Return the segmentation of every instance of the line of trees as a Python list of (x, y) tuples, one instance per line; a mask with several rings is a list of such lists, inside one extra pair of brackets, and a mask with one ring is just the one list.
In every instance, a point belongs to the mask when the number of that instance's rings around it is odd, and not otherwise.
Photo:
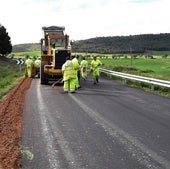
[(12, 52), (12, 48), (11, 39), (9, 35), (8, 36), (8, 32), (7, 32), (5, 27), (0, 24), (0, 56), (6, 56), (6, 55), (11, 53)]
[(163, 34), (150, 34), (123, 36), (103, 37), (91, 38), (91, 39), (76, 41), (72, 43), (72, 48), (73, 52), (78, 52), (97, 53), (106, 53), (110, 54), (123, 53), (144, 53), (144, 52), (149, 50), (160, 51), (170, 51), (170, 33), (165, 33)]

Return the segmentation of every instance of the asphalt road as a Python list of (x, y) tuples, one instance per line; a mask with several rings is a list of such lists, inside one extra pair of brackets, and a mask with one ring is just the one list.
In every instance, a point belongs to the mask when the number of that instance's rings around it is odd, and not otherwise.
[(22, 139), (22, 149), (23, 153), (22, 166), (23, 169), (170, 169), (170, 99), (150, 93), (145, 92), (138, 89), (126, 86), (109, 80), (100, 79), (100, 84), (94, 85), (90, 79), (86, 82), (82, 81), (82, 88), (78, 90), (75, 94), (68, 93), (68, 94), (63, 93), (62, 86), (56, 86), (52, 89), (51, 85), (40, 85), (39, 79), (33, 79), (31, 86), (26, 96), (24, 112), (24, 121)]

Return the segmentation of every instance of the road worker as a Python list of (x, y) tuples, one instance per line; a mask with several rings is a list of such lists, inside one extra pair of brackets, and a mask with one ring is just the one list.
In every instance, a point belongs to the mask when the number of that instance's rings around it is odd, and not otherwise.
[(68, 56), (66, 59), (66, 62), (62, 65), (62, 69), (63, 77), (64, 84), (63, 89), (64, 87), (64, 92), (66, 92), (66, 93), (70, 91), (71, 93), (75, 93), (75, 80), (77, 73), (77, 72), (74, 68), (74, 66), (72, 62)]
[(91, 64), (91, 70), (93, 79), (93, 83), (95, 84), (99, 82), (99, 66), (103, 65), (102, 64), (102, 63), (99, 59), (98, 60), (96, 56), (94, 56), (92, 61)]
[(31, 77), (32, 77), (32, 73), (33, 61), (32, 60), (28, 55), (27, 58), (25, 62), (26, 66), (26, 76)]
[(79, 59), (79, 55), (75, 56), (73, 56), (72, 62), (75, 70), (76, 70), (77, 75), (75, 79), (75, 88), (78, 89), (81, 87), (80, 84), (80, 65), (78, 59)]
[(88, 79), (87, 78), (87, 72), (88, 64), (87, 59), (86, 61), (84, 56), (80, 64), (81, 70), (81, 75), (84, 80)]
[(36, 74), (36, 76), (37, 74), (39, 78), (40, 76), (40, 70), (41, 62), (40, 58), (37, 57), (37, 58), (34, 63)]

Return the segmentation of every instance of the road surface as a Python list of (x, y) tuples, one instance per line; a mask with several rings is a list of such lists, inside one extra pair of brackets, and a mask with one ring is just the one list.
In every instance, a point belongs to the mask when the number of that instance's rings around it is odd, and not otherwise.
[(30, 89), (28, 91), (25, 102), (23, 131), (22, 138), (22, 149), (23, 153), (22, 166), (23, 169), (170, 169), (170, 99), (147, 92), (111, 81), (104, 79), (100, 79), (100, 84), (94, 85), (90, 79), (82, 83), (82, 88), (78, 90), (75, 94), (67, 93), (63, 93), (62, 86), (56, 86), (53, 88), (49, 85), (40, 85), (39, 79), (33, 79)]

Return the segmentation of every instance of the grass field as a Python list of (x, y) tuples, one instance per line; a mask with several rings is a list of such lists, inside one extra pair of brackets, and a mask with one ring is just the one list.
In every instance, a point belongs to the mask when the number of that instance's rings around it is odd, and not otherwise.
[[(28, 55), (33, 58), (35, 56), (36, 56), (40, 57), (40, 53), (41, 55), (40, 51), (34, 51), (30, 52), (23, 52), (13, 53), (14, 57), (15, 58), (19, 58), (26, 59), (27, 54)], [(12, 54), (11, 53), (11, 55), (12, 55)]]
[(1, 100), (3, 96), (18, 83), (21, 78), (23, 78), (24, 74), (24, 67), (20, 70), (19, 66), (15, 63), (17, 62), (7, 62), (7, 60), (2, 60), (0, 57), (0, 98)]
[[(25, 65), (17, 65), (15, 60), (9, 62), (9, 60), (1, 58), (0, 59), (0, 101), (4, 95), (16, 85), (19, 81), (20, 80), (24, 77)], [(40, 51), (34, 51), (32, 52), (25, 52), (13, 53), (9, 55), (9, 57), (14, 56), (14, 59), (22, 58), (24, 60), (26, 59), (26, 55), (28, 55), (32, 57), (33, 58), (35, 56), (40, 56)]]
[[(115, 71), (119, 71), (127, 73), (136, 74), (138, 75), (152, 77), (160, 79), (169, 80), (170, 80), (170, 57), (169, 57), (166, 59), (162, 59), (161, 55), (162, 56), (166, 54), (169, 56), (170, 56), (170, 51), (153, 51), (151, 52), (154, 57), (154, 59), (147, 59), (143, 57), (139, 57), (131, 59), (130, 55), (126, 55), (126, 54), (121, 56), (121, 57), (116, 59), (112, 59), (112, 55), (110, 54), (99, 54), (95, 53), (91, 54), (83, 53), (73, 53), (73, 55), (78, 54), (82, 56), (92, 55), (91, 56), (97, 55), (101, 57), (102, 56), (108, 56), (107, 59), (101, 59), (101, 61), (105, 64), (104, 67)], [(21, 58), (25, 59), (25, 56), (28, 55), (32, 57), (32, 58), (35, 56), (39, 56), (40, 58), (40, 51), (35, 51), (31, 52), (24, 52), (14, 53), (14, 58)], [(126, 58), (124, 57), (125, 55), (128, 57)], [(89, 64), (91, 60), (92, 59), (89, 60)]]
[(159, 58), (155, 59), (147, 59), (139, 58), (137, 59), (102, 59), (101, 61), (105, 64), (104, 67), (115, 71), (119, 71), (144, 76), (152, 77), (160, 79), (169, 80), (170, 80), (170, 59), (163, 59)]
[[(170, 51), (166, 52), (160, 51), (162, 52), (152, 52), (154, 59), (147, 59), (143, 57), (131, 58), (128, 54), (126, 58), (124, 54), (123, 56), (119, 58), (113, 59), (111, 54), (106, 55), (98, 54), (90, 54), (90, 57), (91, 56), (97, 55), (101, 58), (100, 59), (104, 64), (103, 68), (121, 72), (139, 75), (144, 76), (151, 77), (159, 79), (170, 80)], [(25, 67), (23, 64), (20, 72), (19, 66), (18, 64), (17, 66), (15, 62), (6, 62), (0, 59), (0, 99), (12, 88), (13, 88), (24, 75), (24, 71)], [(40, 51), (35, 51), (31, 52), (26, 52), (14, 53), (14, 59), (20, 58), (25, 59), (26, 55), (28, 55), (32, 57), (36, 56), (40, 56)], [(162, 59), (161, 55), (162, 57), (164, 55), (167, 54), (169, 58), (165, 59)], [(164, 93), (169, 93), (169, 89), (160, 89), (166, 92)], [(89, 54), (85, 53), (80, 53), (81, 56), (85, 56), (89, 55)], [(108, 56), (107, 59), (103, 57), (102, 59), (101, 56)], [(92, 59), (92, 57), (87, 61), (90, 63)]]

